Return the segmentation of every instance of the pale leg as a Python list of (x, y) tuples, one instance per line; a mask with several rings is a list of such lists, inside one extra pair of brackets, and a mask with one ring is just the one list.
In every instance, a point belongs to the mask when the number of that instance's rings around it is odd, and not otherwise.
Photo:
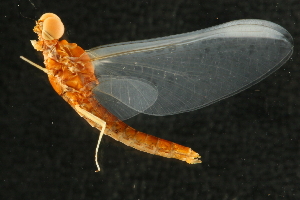
[[(80, 115), (80, 116), (84, 116), (89, 119), (98, 124), (102, 127), (99, 137), (96, 149), (95, 158), (96, 165), (98, 169), (96, 172), (99, 172), (100, 170), (100, 169), (97, 158), (98, 156), (98, 151), (100, 143), (106, 127), (106, 122), (97, 117), (91, 113), (81, 108), (77, 105), (76, 104), (75, 108)], [(49, 71), (45, 68), (41, 67), (41, 66), (36, 64), (33, 62), (22, 56), (20, 56), (20, 58), (34, 66), (48, 74), (49, 74)]]
[(75, 109), (83, 116), (84, 116), (97, 124), (99, 124), (102, 128), (99, 137), (98, 142), (96, 148), (95, 155), (95, 159), (96, 165), (98, 170), (94, 171), (99, 173), (100, 169), (98, 162), (98, 151), (100, 143), (106, 127), (106, 122), (89, 112), (81, 108), (77, 105), (76, 104)]

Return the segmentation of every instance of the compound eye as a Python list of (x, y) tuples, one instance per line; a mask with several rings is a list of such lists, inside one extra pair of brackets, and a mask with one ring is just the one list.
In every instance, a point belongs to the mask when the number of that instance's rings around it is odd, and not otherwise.
[(42, 15), (40, 19), (38, 20), (43, 22), (42, 34), (42, 38), (46, 40), (49, 40), (58, 39), (63, 35), (64, 31), (64, 26), (59, 17), (56, 15), (52, 13), (47, 13), (43, 15)]
[(59, 19), (60, 21), (60, 19), (56, 14), (52, 13), (47, 13), (43, 14), (40, 18), (39, 21), (43, 21), (47, 18), (51, 17), (55, 17)]

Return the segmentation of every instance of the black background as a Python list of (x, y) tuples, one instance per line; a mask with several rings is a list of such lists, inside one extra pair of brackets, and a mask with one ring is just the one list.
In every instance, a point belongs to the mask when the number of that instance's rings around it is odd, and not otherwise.
[[(0, 89), (1, 157), (1, 199), (175, 199), (300, 199), (300, 149), (299, 80), (300, 76), (299, 67), (300, 5), (299, 0), (248, 0), (223, 0), (123, 1), (119, 0), (71, 1), (14, 0), (0, 2), (1, 14)], [(272, 21), (286, 28), (294, 38), (295, 45), (293, 57), (275, 73), (256, 85), (234, 96), (197, 111), (164, 117), (155, 117), (144, 115), (139, 115), (125, 122), (138, 130), (188, 146), (202, 155), (203, 164), (189, 165), (183, 162), (143, 153), (126, 146), (106, 136), (102, 140), (99, 158), (102, 171), (95, 174), (94, 152), (98, 137), (98, 131), (90, 126), (71, 109), (54, 91), (50, 85), (45, 74), (19, 59), (20, 54), (42, 65), (42, 55), (34, 50), (28, 40), (37, 38), (32, 31), (35, 21), (45, 12), (55, 12), (64, 22), (66, 30), (64, 39), (78, 44), (85, 49), (105, 44), (152, 38), (187, 32), (209, 27), (233, 20), (254, 18)]]

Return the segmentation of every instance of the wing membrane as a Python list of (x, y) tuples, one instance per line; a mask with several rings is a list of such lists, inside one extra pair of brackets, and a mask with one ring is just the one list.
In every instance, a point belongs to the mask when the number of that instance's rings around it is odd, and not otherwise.
[[(189, 111), (200, 108), (227, 97), (247, 88), (259, 81), (277, 69), (288, 60), (292, 53), (293, 47), (293, 40), (289, 33), (283, 28), (273, 23), (261, 20), (238, 20), (195, 32), (160, 38), (101, 46), (87, 51), (92, 60), (95, 67), (95, 71), (100, 83), (94, 90), (98, 93), (107, 94), (107, 90), (118, 90), (118, 94), (110, 93), (110, 100), (106, 100), (106, 106), (110, 111), (116, 104), (117, 99), (120, 114), (115, 114), (123, 120), (141, 112), (152, 115), (169, 115)], [(135, 92), (128, 93), (128, 89), (123, 89), (117, 81), (120, 81), (115, 77), (120, 77), (127, 82), (128, 87), (144, 88), (138, 97), (129, 96), (137, 93)], [(106, 82), (109, 76), (111, 84), (101, 84)], [(98, 95), (97, 99), (101, 102), (102, 95)], [(129, 99), (136, 99), (129, 104)]]
[(95, 96), (103, 106), (105, 106), (109, 111), (120, 119), (124, 120), (129, 118), (141, 112), (143, 112), (154, 104), (157, 99), (158, 95), (158, 91), (154, 85), (148, 82), (143, 79), (140, 80), (134, 77), (110, 76), (107, 75), (105, 76), (102, 75), (101, 79), (101, 83), (97, 87), (93, 89)]

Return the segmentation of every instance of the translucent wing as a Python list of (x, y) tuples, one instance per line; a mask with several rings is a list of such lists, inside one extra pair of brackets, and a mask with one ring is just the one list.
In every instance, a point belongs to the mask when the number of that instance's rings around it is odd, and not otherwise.
[(92, 60), (95, 67), (95, 71), (100, 83), (94, 90), (97, 99), (114, 114), (121, 119), (127, 119), (139, 113), (144, 113), (152, 115), (167, 115), (194, 110), (200, 108), (244, 90), (272, 73), (287, 61), (293, 52), (293, 40), (290, 34), (282, 27), (271, 22), (260, 20), (238, 20), (198, 31), (172, 36), (140, 41), (115, 44), (97, 47), (87, 51)]
[(158, 91), (154, 85), (147, 81), (143, 79), (140, 80), (136, 78), (132, 77), (124, 76), (120, 76), (102, 75), (100, 81), (99, 85), (93, 89), (94, 94), (101, 104), (109, 110), (109, 111), (120, 119), (123, 120), (127, 119), (139, 113), (144, 111), (153, 105), (157, 99), (158, 95)]

